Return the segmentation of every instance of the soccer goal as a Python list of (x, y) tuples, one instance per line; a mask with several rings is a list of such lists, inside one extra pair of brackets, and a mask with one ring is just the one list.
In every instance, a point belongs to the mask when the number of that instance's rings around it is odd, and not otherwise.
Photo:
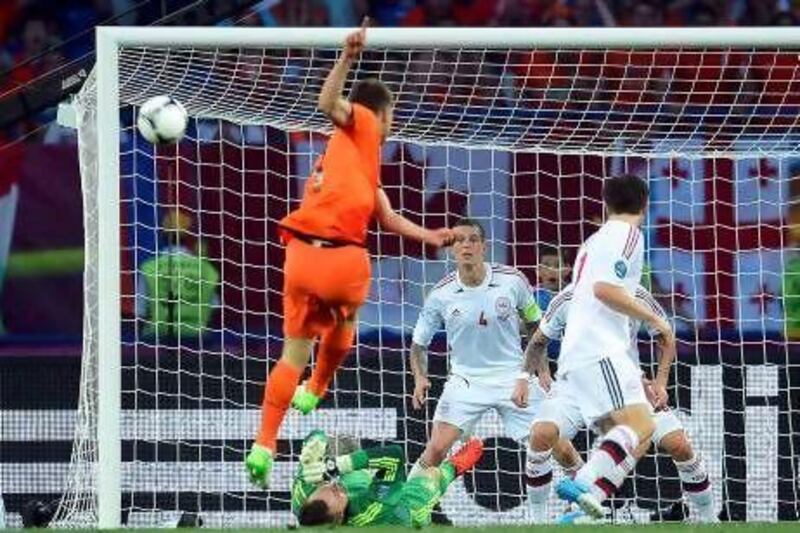
[[(316, 109), (317, 94), (347, 31), (315, 28), (97, 28), (97, 66), (77, 99), (86, 235), (85, 316), (82, 382), (72, 461), (56, 521), (64, 525), (155, 525), (181, 512), (197, 512), (212, 526), (278, 526), (290, 523), (289, 488), (301, 438), (312, 428), (405, 445), (410, 463), (421, 453), (447, 366), (443, 339), (435, 342), (431, 356), (432, 398), (423, 412), (411, 409), (412, 384), (407, 361), (410, 333), (427, 290), (453, 267), (448, 257), (373, 230), (370, 237), (374, 280), (369, 302), (360, 316), (357, 345), (320, 410), (308, 416), (290, 415), (281, 433), (273, 488), (267, 493), (249, 485), (242, 461), (256, 428), (264, 378), (281, 348), (282, 252), (275, 223), (294, 206), (331, 126)], [(395, 131), (383, 150), (382, 182), (397, 209), (431, 228), (468, 214), (484, 224), (490, 244), (487, 260), (517, 266), (536, 284), (537, 266), (560, 254), (565, 265), (603, 219), (600, 191), (604, 177), (628, 171), (648, 178), (652, 193), (645, 232), (648, 267), (644, 281), (674, 319), (680, 352), (670, 389), (671, 400), (707, 462), (718, 507), (733, 518), (763, 521), (798, 520), (800, 443), (800, 303), (797, 223), (800, 175), (800, 28), (508, 29), (368, 29), (367, 46), (350, 79), (379, 76), (396, 94)], [(497, 417), (489, 413), (475, 430), (489, 445), (486, 459), (442, 500), (443, 511), (459, 525), (528, 521), (520, 444), (505, 438)], [(179, 246), (217, 273), (207, 304), (213, 312), (194, 332), (180, 327), (181, 313), (152, 318), (143, 265)], [(639, 464), (633, 485), (623, 492), (634, 520), (681, 499), (681, 486), (672, 462), (652, 452)], [(148, 98), (165, 93), (180, 101), (192, 117), (187, 135), (178, 145), (153, 147), (135, 132), (137, 108)], [(167, 262), (158, 264), (171, 283), (166, 306), (193, 302), (197, 291), (187, 291)], [(641, 337), (643, 360), (650, 361), (651, 342)], [(558, 285), (551, 272), (544, 285)]]

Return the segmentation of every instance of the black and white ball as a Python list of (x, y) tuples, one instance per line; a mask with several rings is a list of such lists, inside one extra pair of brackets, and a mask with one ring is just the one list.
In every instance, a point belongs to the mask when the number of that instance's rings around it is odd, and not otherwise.
[(171, 144), (179, 141), (185, 133), (188, 122), (188, 115), (182, 104), (170, 96), (163, 95), (150, 98), (140, 107), (138, 116), (137, 125), (139, 131), (146, 140), (154, 144)]

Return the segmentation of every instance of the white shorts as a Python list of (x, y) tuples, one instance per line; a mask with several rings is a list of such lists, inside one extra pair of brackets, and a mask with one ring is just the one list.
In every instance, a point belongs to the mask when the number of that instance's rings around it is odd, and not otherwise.
[(488, 410), (495, 409), (502, 420), (506, 435), (513, 440), (520, 441), (527, 440), (532, 423), (545, 396), (537, 381), (533, 381), (529, 387), (528, 407), (522, 409), (513, 404), (511, 397), (516, 383), (515, 379), (504, 385), (477, 383), (452, 374), (445, 385), (434, 415), (434, 422), (444, 422), (456, 426), (465, 434), (472, 433), (476, 424)]
[(597, 421), (610, 413), (631, 405), (642, 404), (649, 406), (641, 380), (641, 371), (626, 357), (604, 359), (569, 372), (554, 382), (550, 396), (542, 404), (539, 415), (536, 420), (552, 422), (558, 426), (563, 437), (571, 440), (582, 427), (592, 428)]
[(652, 438), (652, 443), (658, 448), (662, 439), (667, 435), (678, 430), (684, 430), (683, 424), (672, 409), (667, 408), (667, 409), (654, 413), (653, 419), (655, 424), (655, 429)]

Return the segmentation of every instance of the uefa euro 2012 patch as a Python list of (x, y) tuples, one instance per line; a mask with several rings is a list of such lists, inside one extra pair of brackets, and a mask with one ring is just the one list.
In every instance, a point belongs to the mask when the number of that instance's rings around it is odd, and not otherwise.
[(618, 278), (622, 279), (626, 276), (628, 268), (626, 264), (623, 260), (619, 260), (615, 263), (614, 268), (615, 272)]

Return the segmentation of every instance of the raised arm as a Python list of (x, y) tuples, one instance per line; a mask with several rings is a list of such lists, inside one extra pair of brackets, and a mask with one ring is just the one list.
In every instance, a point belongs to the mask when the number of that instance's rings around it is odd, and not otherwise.
[(430, 230), (418, 225), (396, 212), (392, 207), (388, 197), (383, 189), (378, 189), (376, 200), (376, 218), (383, 229), (392, 233), (426, 243), (437, 247), (441, 247), (449, 245), (453, 239), (451, 230), (447, 228), (442, 228), (434, 230)]
[(318, 100), (318, 109), (329, 117), (336, 126), (345, 127), (352, 123), (352, 106), (349, 101), (342, 96), (343, 89), (352, 64), (364, 48), (366, 37), (366, 30), (369, 18), (365, 17), (360, 28), (347, 36), (340, 56), (326, 78), (321, 90)]

